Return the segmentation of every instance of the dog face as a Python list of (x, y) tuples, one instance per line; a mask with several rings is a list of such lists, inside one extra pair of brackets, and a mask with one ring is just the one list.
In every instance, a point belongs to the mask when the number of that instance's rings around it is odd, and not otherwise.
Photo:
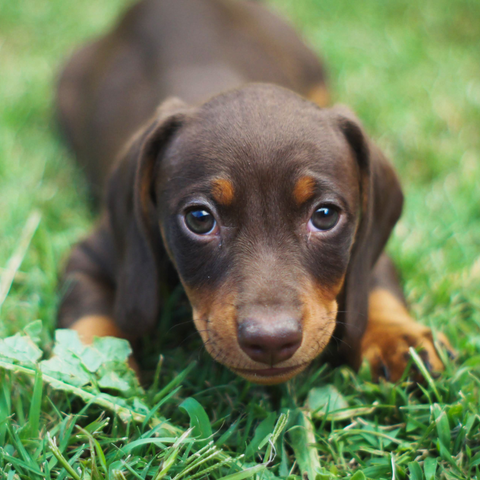
[[(174, 101), (164, 107), (159, 119), (134, 149), (138, 165), (133, 192), (135, 214), (140, 237), (146, 237), (142, 247), (153, 251), (151, 263), (157, 262), (160, 238), (182, 281), (192, 306), (195, 324), (209, 353), (217, 360), (250, 381), (266, 384), (282, 383), (303, 370), (327, 345), (337, 324), (339, 301), (343, 310), (348, 299), (347, 287), (355, 274), (354, 249), (370, 267), (374, 259), (358, 247), (371, 227), (371, 166), (363, 134), (354, 121), (331, 110), (323, 110), (289, 91), (273, 86), (254, 85), (217, 96), (199, 108), (189, 109)], [(152, 275), (150, 290), (154, 287), (159, 275), (157, 270)]]
[(182, 280), (193, 309), (194, 320), (207, 349), (213, 357), (247, 379), (263, 383), (274, 383), (291, 377), (303, 369), (323, 350), (333, 332), (337, 310), (336, 298), (341, 290), (358, 221), (359, 203), (359, 169), (346, 141), (329, 126), (321, 111), (295, 95), (254, 89), (246, 89), (221, 96), (203, 106), (177, 133), (164, 154), (157, 179), (158, 215), (165, 243)]

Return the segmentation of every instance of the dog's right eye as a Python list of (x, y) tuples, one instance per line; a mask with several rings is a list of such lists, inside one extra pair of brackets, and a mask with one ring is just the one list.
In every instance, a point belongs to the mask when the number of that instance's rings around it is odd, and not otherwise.
[(311, 225), (311, 229), (314, 231), (326, 231), (330, 230), (338, 223), (339, 217), (339, 212), (335, 207), (331, 206), (321, 206), (314, 212), (310, 220), (309, 225)]
[(185, 216), (185, 222), (189, 230), (196, 234), (201, 235), (205, 235), (211, 233), (215, 229), (216, 223), (214, 216), (206, 210), (200, 209), (189, 211)]

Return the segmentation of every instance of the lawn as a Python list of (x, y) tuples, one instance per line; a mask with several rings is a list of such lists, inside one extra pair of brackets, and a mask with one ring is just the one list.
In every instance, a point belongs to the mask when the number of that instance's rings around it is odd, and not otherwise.
[[(188, 324), (185, 341), (177, 341), (173, 325), (188, 319), (188, 309), (178, 291), (161, 318), (162, 339), (145, 341), (142, 360), (149, 382), (141, 389), (124, 364), (128, 349), (122, 341), (104, 340), (85, 350), (68, 331), (55, 335), (55, 314), (58, 301), (57, 278), (70, 247), (88, 231), (95, 219), (89, 208), (85, 181), (55, 129), (52, 100), (56, 75), (63, 60), (78, 44), (108, 28), (127, 2), (123, 0), (69, 2), (57, 0), (23, 0), (0, 2), (0, 338), (0, 348), (0, 478), (171, 479), (315, 478), (394, 479), (480, 479), (480, 62), (480, 3), (476, 0), (401, 0), (352, 2), (344, 0), (270, 0), (274, 7), (288, 15), (327, 63), (334, 100), (355, 109), (370, 134), (395, 163), (406, 192), (406, 207), (388, 247), (399, 267), (414, 317), (449, 336), (459, 356), (452, 360), (445, 358), (446, 372), (434, 380), (413, 351), (412, 366), (426, 378), (418, 387), (405, 376), (399, 383), (372, 383), (365, 365), (357, 375), (347, 368), (331, 369), (318, 363), (288, 384), (269, 389), (251, 385), (210, 360)], [(55, 347), (56, 358), (48, 361)]]

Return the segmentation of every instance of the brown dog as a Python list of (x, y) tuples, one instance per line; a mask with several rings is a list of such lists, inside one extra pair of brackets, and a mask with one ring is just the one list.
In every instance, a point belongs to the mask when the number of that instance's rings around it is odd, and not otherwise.
[(391, 263), (382, 251), (402, 209), (402, 195), (397, 177), (382, 153), (369, 141), (357, 119), (345, 108), (321, 109), (327, 99), (322, 65), (287, 25), (257, 2), (225, 0), (143, 0), (129, 11), (112, 33), (76, 53), (62, 74), (58, 95), (60, 121), (98, 197), (116, 156), (118, 160), (109, 178), (101, 221), (93, 234), (74, 249), (65, 274), (66, 291), (59, 313), (60, 325), (77, 329), (87, 342), (95, 335), (118, 335), (134, 340), (154, 328), (166, 296), (164, 285), (172, 281), (172, 263), (191, 302), (195, 324), (211, 356), (250, 381), (267, 384), (283, 382), (303, 370), (330, 343), (334, 358), (358, 368), (363, 356), (370, 361), (375, 378), (382, 374), (399, 379), (408, 360), (408, 347), (423, 345), (426, 364), (436, 371), (443, 367), (435, 349), (430, 330), (414, 322), (409, 315)]

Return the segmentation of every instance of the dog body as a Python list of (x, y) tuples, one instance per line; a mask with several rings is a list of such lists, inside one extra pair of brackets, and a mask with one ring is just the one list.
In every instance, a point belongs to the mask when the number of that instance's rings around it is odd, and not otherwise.
[(171, 282), (173, 265), (193, 308), (194, 322), (211, 356), (250, 381), (269, 384), (287, 380), (305, 368), (326, 348), (332, 336), (342, 341), (331, 348), (336, 359), (358, 367), (363, 356), (369, 358), (375, 375), (386, 369), (394, 380), (402, 374), (409, 346), (424, 345), (433, 369), (442, 369), (430, 331), (410, 319), (390, 261), (382, 252), (401, 211), (402, 195), (396, 175), (380, 151), (368, 139), (357, 119), (344, 107), (321, 109), (327, 99), (323, 68), (314, 55), (285, 23), (254, 1), (203, 0), (144, 0), (131, 9), (112, 33), (75, 54), (64, 71), (59, 85), (58, 106), (61, 123), (98, 196), (108, 179), (102, 218), (93, 234), (73, 250), (65, 275), (66, 291), (59, 313), (60, 325), (77, 329), (87, 341), (94, 335), (112, 334), (134, 339), (154, 328), (165, 298), (163, 284)]
[(144, 0), (132, 7), (110, 34), (76, 52), (66, 67), (59, 82), (58, 111), (61, 125), (87, 175), (94, 194), (101, 198), (113, 162), (126, 142), (154, 113), (159, 104), (168, 97), (177, 97), (191, 105), (198, 104), (221, 92), (252, 82), (272, 83), (290, 89), (323, 105), (328, 101), (323, 68), (315, 54), (306, 47), (291, 27), (256, 1), (192, 0)]

